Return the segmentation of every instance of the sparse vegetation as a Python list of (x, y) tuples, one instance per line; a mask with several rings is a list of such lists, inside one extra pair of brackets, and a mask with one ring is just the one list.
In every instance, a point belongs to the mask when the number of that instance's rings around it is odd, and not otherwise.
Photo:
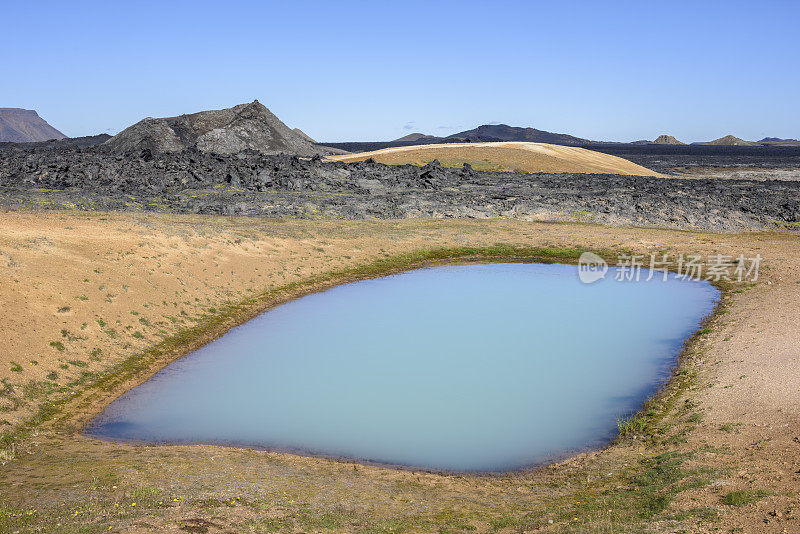
[(761, 490), (736, 490), (727, 493), (722, 499), (722, 503), (731, 506), (744, 506), (756, 502), (765, 498), (771, 494), (769, 492)]

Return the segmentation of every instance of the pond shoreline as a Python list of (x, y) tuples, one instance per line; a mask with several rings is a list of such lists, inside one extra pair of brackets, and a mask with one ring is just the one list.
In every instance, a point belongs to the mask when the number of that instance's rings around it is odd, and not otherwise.
[[(580, 243), (611, 258), (619, 254), (665, 250), (708, 254), (730, 250), (761, 254), (770, 261), (757, 285), (727, 287), (714, 315), (687, 341), (673, 374), (641, 410), (623, 436), (607, 446), (538, 468), (489, 475), (412, 471), (288, 454), (209, 445), (139, 445), (99, 441), (80, 434), (81, 422), (102, 406), (91, 403), (121, 393), (143, 360), (117, 364), (118, 374), (108, 374), (105, 383), (76, 385), (73, 392), (88, 386), (88, 393), (43, 410), (41, 418), (19, 434), (11, 451), (17, 453), (0, 473), (0, 504), (10, 507), (17, 519), (0, 519), (0, 526), (24, 531), (25, 509), (36, 509), (34, 525), (84, 525), (88, 522), (127, 530), (147, 517), (163, 528), (184, 517), (203, 517), (240, 531), (245, 517), (267, 524), (270, 514), (290, 513), (296, 529), (311, 530), (330, 513), (346, 533), (386, 521), (401, 521), (406, 530), (427, 532), (455, 524), (470, 524), (483, 531), (501, 524), (525, 529), (546, 528), (548, 518), (563, 527), (578, 517), (582, 524), (607, 529), (674, 521), (692, 531), (701, 505), (726, 526), (761, 525), (763, 506), (790, 506), (787, 482), (775, 482), (764, 468), (777, 469), (790, 459), (774, 447), (791, 444), (791, 407), (782, 401), (777, 412), (766, 412), (768, 399), (748, 397), (751, 378), (762, 381), (761, 368), (777, 365), (789, 356), (755, 344), (754, 332), (781, 330), (796, 303), (786, 299), (795, 293), (799, 261), (792, 236), (777, 234), (715, 234), (573, 224), (527, 224), (505, 221), (473, 222), (424, 221), (382, 222), (317, 222), (289, 221), (263, 226), (285, 246), (287, 237), (330, 249), (326, 252), (354, 260), (330, 265), (315, 259), (314, 270), (359, 280), (426, 265), (496, 261), (536, 260), (529, 252), (547, 250), (555, 263), (570, 263), (584, 248), (567, 248)], [(6, 214), (6, 220), (18, 220), (28, 236), (36, 220), (109, 228), (131, 221), (117, 214), (69, 216)], [(145, 233), (161, 240), (159, 225), (191, 224), (201, 219), (207, 228), (252, 228), (256, 221), (147, 215)], [(234, 313), (244, 322), (244, 309), (228, 309), (227, 324), (219, 317), (224, 309), (217, 300), (205, 301), (221, 313), (203, 318), (172, 342), (197, 343), (201, 326), (223, 331), (236, 325)], [(333, 284), (332, 278), (311, 278), (306, 270), (302, 282), (284, 284), (269, 293), (274, 305)], [(776, 488), (762, 505), (736, 509), (720, 503), (727, 490)], [(198, 508), (243, 494), (264, 512), (245, 507)], [(67, 502), (80, 502), (91, 518), (62, 511)], [(363, 235), (381, 233), (377, 246), (361, 251)], [(757, 465), (752, 481), (743, 482), (736, 474)], [(789, 386), (793, 376), (771, 374), (763, 376)], [(255, 297), (238, 300), (251, 306), (268, 304)], [(780, 434), (767, 434), (760, 421), (769, 421)], [(48, 228), (45, 233), (53, 244), (64, 238)], [(344, 236), (346, 247), (335, 248), (332, 236)], [(748, 447), (766, 437), (763, 453)], [(141, 488), (152, 488), (159, 497), (144, 498)], [(103, 495), (98, 502), (91, 488), (99, 482)], [(95, 265), (104, 271), (114, 265), (100, 259)], [(688, 510), (689, 514), (673, 520), (675, 510)], [(174, 355), (163, 350), (149, 361)], [(466, 255), (454, 260), (443, 249)], [(766, 391), (773, 397), (785, 390), (777, 387)], [(395, 495), (413, 497), (413, 502), (395, 500)], [(514, 244), (510, 247), (491, 246), (498, 241)], [(78, 324), (92, 315), (72, 319)], [(82, 418), (69, 416), (83, 409)], [(464, 503), (453, 512), (452, 502)], [(163, 509), (159, 501), (174, 503)], [(426, 250), (425, 255), (404, 252)], [(357, 511), (367, 505), (370, 513)]]
[[(600, 445), (580, 448), (555, 455), (551, 459), (517, 468), (497, 471), (464, 471), (428, 468), (377, 462), (361, 458), (321, 454), (308, 451), (248, 446), (218, 442), (152, 442), (101, 438), (85, 432), (90, 422), (118, 397), (145, 382), (167, 366), (219, 338), (235, 328), (276, 307), (311, 294), (322, 292), (340, 285), (397, 274), (428, 267), (501, 263), (557, 263), (574, 266), (585, 248), (528, 248), (499, 244), (493, 247), (475, 248), (469, 247), (418, 251), (380, 260), (341, 272), (329, 273), (273, 290), (229, 306), (207, 323), (199, 325), (199, 331), (180, 332), (139, 356), (104, 374), (100, 382), (89, 386), (80, 394), (64, 403), (52, 417), (46, 416), (44, 424), (58, 430), (81, 433), (85, 437), (102, 441), (151, 445), (219, 446), (245, 450), (256, 450), (395, 470), (457, 476), (501, 476), (534, 471), (568, 461), (582, 455), (601, 451), (634, 434), (620, 428), (620, 433), (598, 441)], [(654, 407), (668, 402), (671, 396), (682, 391), (691, 384), (680, 373), (687, 354), (695, 344), (698, 332), (709, 326), (723, 306), (730, 286), (723, 283), (712, 283), (720, 292), (720, 297), (712, 312), (704, 318), (696, 330), (686, 338), (669, 373), (661, 379), (658, 387), (629, 418), (642, 427), (651, 426), (663, 417), (664, 413), (646, 414)], [(613, 259), (613, 253), (596, 249), (594, 252), (609, 261)]]

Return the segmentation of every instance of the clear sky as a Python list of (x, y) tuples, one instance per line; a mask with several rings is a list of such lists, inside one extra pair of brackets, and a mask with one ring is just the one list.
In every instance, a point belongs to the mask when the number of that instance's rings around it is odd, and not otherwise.
[(490, 122), (531, 127), (593, 139), (629, 141), (669, 133), (685, 141), (710, 140), (730, 133), (749, 140), (770, 136), (800, 138), (800, 1), (546, 1), (401, 1), (271, 2), (207, 1), (67, 2), (0, 0), (0, 106), (33, 109), (68, 136), (114, 133), (146, 116), (170, 116), (207, 109), (222, 108), (258, 99), (291, 127), (299, 127), (317, 140), (388, 140), (416, 131), (442, 136)]

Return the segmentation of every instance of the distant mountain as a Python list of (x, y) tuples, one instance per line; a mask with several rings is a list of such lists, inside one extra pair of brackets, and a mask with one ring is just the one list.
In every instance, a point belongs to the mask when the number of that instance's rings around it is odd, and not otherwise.
[(773, 145), (794, 146), (800, 145), (800, 141), (796, 139), (784, 139), (773, 137), (766, 137), (758, 141), (758, 143), (765, 144)]
[(17, 108), (0, 108), (0, 142), (9, 142), (20, 143), (46, 141), (53, 139), (63, 139), (67, 136), (54, 128), (39, 116), (36, 111)]
[(414, 142), (430, 140), (440, 140), (441, 138), (439, 137), (428, 135), (421, 133), (412, 133), (397, 139), (391, 142)]
[(445, 138), (450, 140), (461, 139), (468, 141), (523, 141), (564, 145), (583, 145), (593, 143), (591, 141), (566, 134), (554, 133), (533, 128), (515, 127), (503, 124), (497, 125), (481, 125), (474, 129), (456, 133)]
[(653, 144), (674, 145), (685, 145), (685, 143), (678, 141), (674, 136), (663, 134), (665, 135), (661, 135), (653, 141)]
[(224, 154), (236, 153), (248, 149), (268, 154), (285, 153), (307, 156), (318, 154), (340, 153), (339, 151), (315, 145), (305, 134), (293, 131), (255, 99), (252, 103), (238, 105), (228, 109), (205, 111), (168, 118), (147, 118), (129, 127), (104, 143), (116, 152), (123, 153), (148, 149), (154, 152), (172, 152), (194, 147), (200, 151)]
[(757, 146), (758, 143), (750, 141), (746, 141), (736, 137), (732, 135), (728, 135), (721, 138), (712, 141), (704, 144), (722, 146)]

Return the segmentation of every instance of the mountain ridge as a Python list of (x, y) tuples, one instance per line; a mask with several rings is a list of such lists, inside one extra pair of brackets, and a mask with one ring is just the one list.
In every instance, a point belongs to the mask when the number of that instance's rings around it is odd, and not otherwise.
[(516, 127), (503, 124), (492, 125), (488, 124), (447, 136), (445, 139), (461, 139), (472, 142), (479, 141), (519, 141), (567, 145), (576, 145), (593, 143), (592, 141), (567, 134), (550, 132), (529, 127)]
[(67, 136), (53, 127), (38, 115), (37, 111), (18, 108), (0, 108), (0, 142), (8, 142), (21, 143), (47, 141), (53, 139), (63, 139)]

